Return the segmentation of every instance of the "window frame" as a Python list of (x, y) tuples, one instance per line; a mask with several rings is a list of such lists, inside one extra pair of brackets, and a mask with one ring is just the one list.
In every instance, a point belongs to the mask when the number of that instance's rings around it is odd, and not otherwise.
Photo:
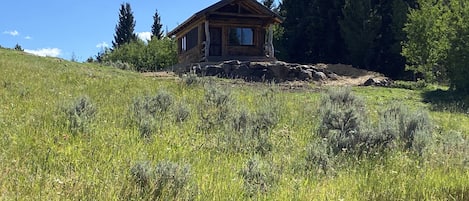
[[(229, 30), (228, 45), (231, 46), (255, 46), (255, 29), (251, 27), (230, 27)], [(233, 30), (237, 31), (236, 32), (236, 36), (238, 41), (238, 43), (233, 43), (232, 38), (231, 40)], [(251, 34), (246, 36), (244, 30), (250, 30), (251, 32)], [(249, 43), (244, 43), (245, 40), (246, 42), (246, 38), (244, 36), (248, 37), (249, 35), (250, 37)], [(239, 32), (239, 36), (238, 34)]]

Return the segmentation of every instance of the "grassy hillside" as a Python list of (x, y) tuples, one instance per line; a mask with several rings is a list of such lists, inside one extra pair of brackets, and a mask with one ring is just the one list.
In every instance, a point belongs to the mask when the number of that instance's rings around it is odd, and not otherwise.
[[(345, 158), (330, 168), (330, 173), (305, 170), (305, 158), (308, 153), (308, 145), (316, 139), (320, 120), (321, 94), (309, 91), (295, 92), (263, 84), (252, 86), (234, 84), (221, 80), (204, 80), (194, 84), (177, 79), (158, 79), (99, 65), (74, 63), (55, 58), (41, 58), (14, 51), (0, 49), (0, 170), (0, 200), (135, 200), (157, 198), (163, 199), (228, 200), (425, 200), (469, 200), (469, 165), (467, 136), (469, 132), (469, 114), (457, 106), (438, 109), (431, 103), (424, 103), (426, 91), (384, 88), (355, 87), (353, 92), (364, 100), (370, 125), (376, 125), (381, 111), (396, 103), (408, 106), (412, 112), (429, 111), (433, 136), (422, 156), (400, 150), (386, 152), (378, 156), (361, 159)], [(155, 111), (145, 112), (151, 104), (159, 106)], [(89, 113), (76, 112), (79, 107), (87, 108)], [(166, 111), (163, 106), (170, 106)]]

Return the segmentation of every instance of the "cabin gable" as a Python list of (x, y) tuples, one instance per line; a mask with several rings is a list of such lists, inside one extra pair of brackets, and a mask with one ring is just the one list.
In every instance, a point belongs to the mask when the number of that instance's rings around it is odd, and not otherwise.
[(179, 63), (188, 63), (205, 62), (238, 59), (241, 60), (271, 60), (275, 59), (273, 52), (272, 37), (272, 24), (279, 23), (283, 20), (279, 16), (261, 4), (254, 0), (223, 0), (197, 13), (173, 30), (167, 35), (176, 37), (178, 48)]

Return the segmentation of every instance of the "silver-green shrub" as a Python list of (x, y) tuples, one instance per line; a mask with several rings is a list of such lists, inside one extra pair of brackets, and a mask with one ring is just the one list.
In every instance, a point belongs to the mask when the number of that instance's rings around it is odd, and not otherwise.
[(148, 162), (142, 162), (138, 163), (131, 168), (131, 177), (137, 186), (140, 193), (138, 195), (140, 199), (149, 200), (194, 200), (197, 193), (197, 189), (196, 186), (192, 180), (192, 174), (190, 170), (190, 166), (172, 162), (166, 160), (157, 163), (157, 165), (152, 169)]
[(269, 153), (272, 149), (272, 144), (270, 138), (271, 131), (269, 126), (268, 128), (264, 122), (260, 121), (263, 117), (259, 116), (259, 113), (252, 114), (252, 113), (245, 109), (238, 110), (240, 111), (235, 111), (233, 115), (230, 119), (231, 124), (227, 125), (224, 130), (223, 141), (227, 149), (237, 152), (256, 153), (262, 155)]
[(201, 121), (199, 125), (199, 130), (205, 133), (215, 132), (222, 129), (222, 127), (228, 118), (236, 104), (232, 97), (231, 92), (228, 88), (224, 87), (218, 86), (212, 83), (208, 83), (208, 84), (205, 88), (205, 94), (203, 99), (198, 108), (198, 114)]
[(66, 116), (68, 126), (69, 130), (72, 134), (82, 133), (86, 133), (90, 131), (91, 127), (91, 123), (94, 121), (97, 110), (95, 106), (91, 100), (88, 96), (80, 96), (74, 101), (65, 108), (63, 109)]
[(376, 130), (387, 139), (386, 144), (393, 147), (397, 147), (404, 150), (414, 151), (420, 155), (422, 155), (427, 144), (431, 141), (432, 135), (432, 126), (428, 114), (423, 111), (417, 111), (413, 112), (408, 108), (402, 105), (393, 105), (380, 114), (379, 126)]
[(252, 197), (259, 193), (266, 193), (271, 190), (274, 186), (276, 182), (275, 174), (271, 165), (266, 163), (262, 161), (255, 156), (247, 161), (243, 169), (238, 174), (243, 178), (245, 191), (247, 196)]
[(385, 151), (398, 150), (414, 153), (420, 157), (424, 154), (432, 138), (432, 126), (427, 113), (423, 111), (413, 111), (401, 105), (393, 105), (381, 112), (377, 125), (369, 124), (370, 120), (365, 112), (365, 104), (357, 97), (352, 94), (350, 88), (331, 89), (323, 96), (319, 111), (321, 116), (317, 139), (307, 148), (305, 160), (306, 160), (306, 170), (320, 169), (326, 174), (329, 169), (333, 169), (333, 163), (338, 156), (353, 156), (359, 159), (364, 156), (372, 156), (379, 155)]
[(365, 114), (365, 106), (362, 100), (353, 95), (350, 88), (337, 88), (335, 89), (331, 89), (322, 98), (319, 112), (321, 116), (320, 124), (318, 133), (319, 137), (327, 140), (332, 152), (336, 154), (344, 151), (349, 152), (357, 152), (362, 144), (361, 140), (366, 130), (364, 126)]
[(131, 108), (133, 115), (133, 119), (136, 125), (138, 126), (141, 137), (150, 137), (152, 133), (156, 130), (155, 127), (159, 126), (160, 131), (162, 126), (164, 117), (168, 112), (173, 104), (174, 100), (173, 96), (169, 93), (163, 90), (159, 90), (155, 96), (145, 96), (135, 99)]
[(185, 121), (190, 118), (191, 111), (188, 105), (184, 103), (179, 103), (175, 105), (174, 112), (175, 121), (179, 123), (181, 123)]

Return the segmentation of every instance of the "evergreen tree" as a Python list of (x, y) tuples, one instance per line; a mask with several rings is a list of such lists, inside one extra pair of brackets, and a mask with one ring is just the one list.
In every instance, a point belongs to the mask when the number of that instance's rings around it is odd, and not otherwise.
[(407, 38), (403, 28), (407, 20), (407, 16), (410, 6), (416, 3), (412, 0), (379, 0), (375, 6), (377, 12), (381, 19), (381, 25), (373, 46), (373, 57), (369, 58), (369, 69), (380, 72), (392, 77), (397, 77), (402, 75), (405, 69), (405, 58), (401, 55), (402, 49), (401, 43)]
[(154, 16), (153, 15), (154, 22), (152, 26), (152, 38), (155, 37), (159, 40), (162, 39), (163, 35), (161, 20), (159, 15), (158, 10), (156, 10)]
[(349, 59), (352, 65), (363, 68), (371, 69), (372, 60), (376, 57), (376, 53), (373, 49), (376, 45), (375, 41), (380, 33), (381, 25), (381, 18), (374, 4), (369, 0), (345, 0), (345, 4), (342, 11), (344, 17), (339, 22), (341, 28), (341, 32), (347, 47)]
[(274, 0), (262, 0), (262, 4), (268, 8), (272, 10), (274, 10), (275, 6), (274, 4)]
[(136, 25), (131, 7), (129, 3), (126, 3), (121, 5), (119, 16), (119, 21), (117, 25), (116, 26), (116, 32), (114, 36), (113, 47), (114, 48), (116, 48), (124, 44), (130, 43), (132, 41), (137, 39), (137, 37), (135, 33), (134, 34), (135, 23)]
[(14, 48), (14, 50), (19, 51), (24, 51), (24, 49), (17, 43)]
[(343, 0), (284, 0), (282, 3), (282, 8), (286, 18), (283, 24), (285, 32), (284, 36), (286, 47), (289, 53), (288, 60), (293, 62), (312, 63), (320, 62), (333, 63), (343, 62), (344, 58), (344, 47), (340, 32), (338, 20), (342, 15), (340, 11), (343, 4)]

